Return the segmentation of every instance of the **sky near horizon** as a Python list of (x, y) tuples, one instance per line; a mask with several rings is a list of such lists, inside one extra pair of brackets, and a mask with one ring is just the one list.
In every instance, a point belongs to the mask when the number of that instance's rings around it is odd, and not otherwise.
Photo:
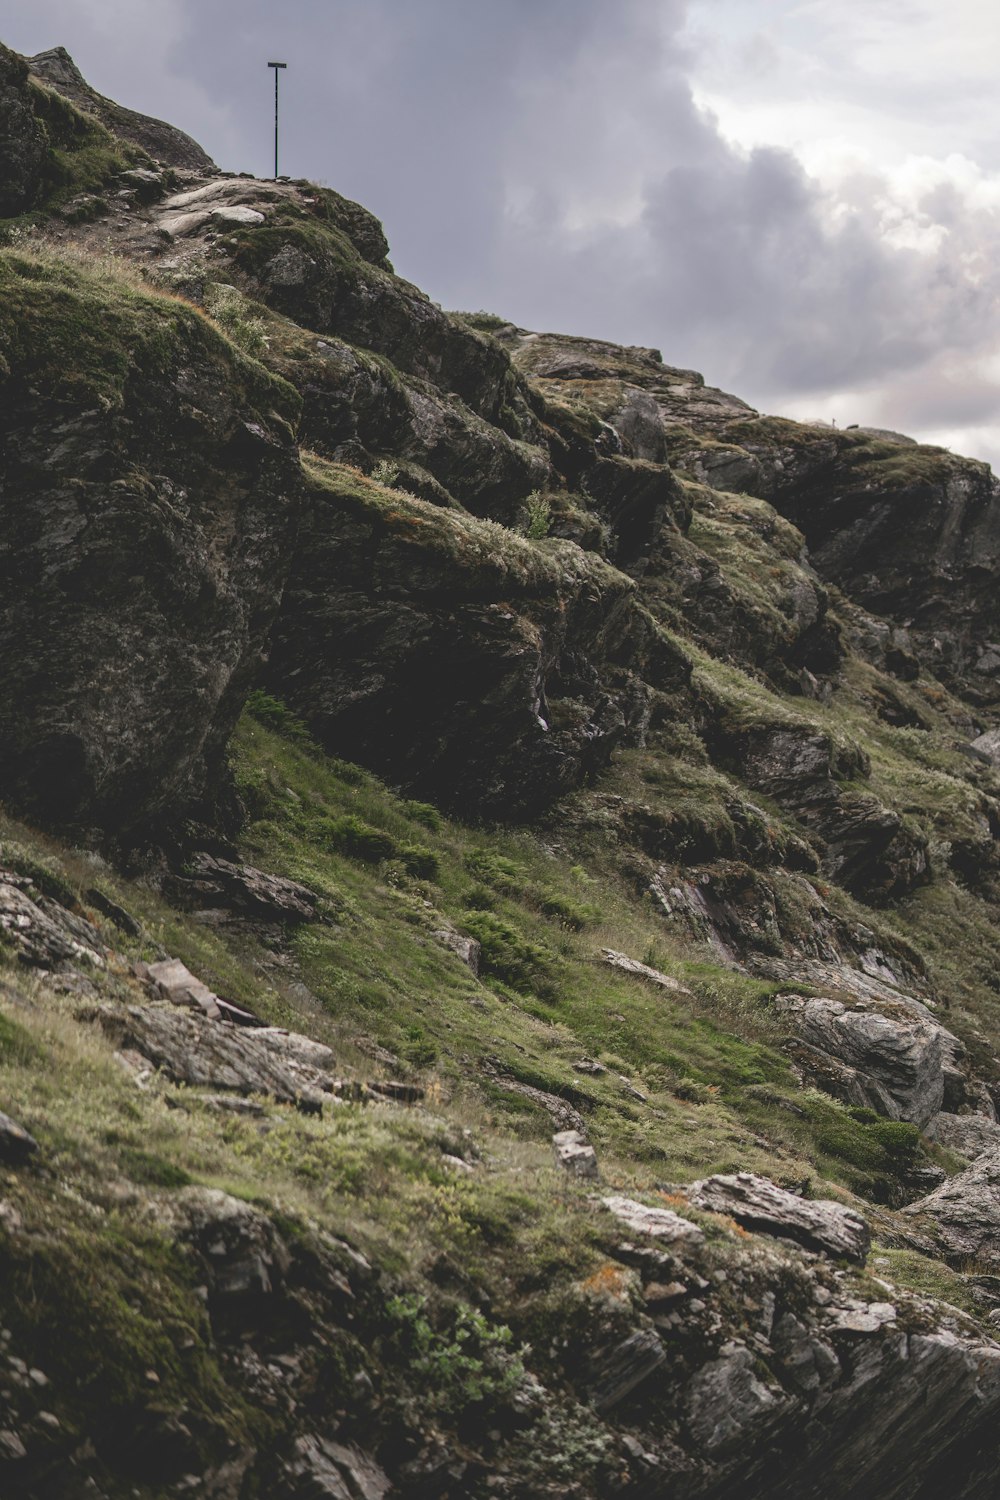
[(801, 418), (892, 427), (1000, 465), (1000, 113), (994, 104), (1000, 13), (979, 0), (697, 0), (284, 0), (0, 0), (0, 40), (26, 54), (63, 44), (95, 89), (186, 129), (227, 169), (271, 173), (274, 81), (266, 61), (283, 59), (281, 170), (328, 184), (372, 209), (385, 223), (395, 267), (446, 307), (496, 311), (522, 325), (659, 347), (668, 363), (693, 368), (763, 410)]

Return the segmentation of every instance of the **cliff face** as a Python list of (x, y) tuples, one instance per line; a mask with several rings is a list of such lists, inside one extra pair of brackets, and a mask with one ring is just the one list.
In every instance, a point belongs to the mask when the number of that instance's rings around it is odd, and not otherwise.
[(825, 430), (764, 416), (648, 350), (522, 330), (489, 315), (448, 315), (395, 274), (374, 216), (326, 189), (221, 174), (187, 136), (96, 96), (61, 50), (26, 61), (0, 48), (0, 387), (0, 796), (0, 1407), (0, 1490), (26, 1496), (544, 1496), (992, 1496), (1000, 1388), (996, 1250), (1000, 1091), (995, 964), (1000, 788), (993, 709), (1000, 659), (992, 582), (1000, 500), (985, 466), (881, 432)]

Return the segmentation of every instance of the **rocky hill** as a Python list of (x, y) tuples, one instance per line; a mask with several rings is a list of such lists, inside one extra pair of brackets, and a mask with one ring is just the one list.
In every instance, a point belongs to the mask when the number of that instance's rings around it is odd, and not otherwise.
[(0, 1110), (0, 1494), (53, 1500), (545, 1497), (985, 1500), (994, 1494), (1000, 1410), (1000, 856), (1000, 623), (993, 584), (1000, 534), (998, 483), (986, 466), (887, 432), (803, 425), (763, 415), (650, 350), (520, 329), (489, 313), (447, 314), (394, 273), (379, 222), (329, 189), (220, 172), (188, 136), (96, 95), (61, 49), (27, 60), (0, 48)]

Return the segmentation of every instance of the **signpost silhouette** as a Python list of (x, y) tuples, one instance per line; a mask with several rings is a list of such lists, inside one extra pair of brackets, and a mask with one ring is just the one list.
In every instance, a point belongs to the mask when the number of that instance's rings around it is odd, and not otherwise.
[(267, 66), (274, 69), (275, 103), (274, 128), (274, 180), (278, 179), (278, 114), (279, 92), (279, 71), (286, 68), (288, 64), (281, 62), (268, 62)]

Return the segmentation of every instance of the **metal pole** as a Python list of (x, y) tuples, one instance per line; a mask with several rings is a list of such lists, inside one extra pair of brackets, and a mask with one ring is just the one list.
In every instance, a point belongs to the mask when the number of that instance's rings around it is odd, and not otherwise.
[(274, 156), (274, 180), (278, 179), (278, 111), (279, 89), (279, 70), (288, 67), (284, 62), (269, 62), (268, 66), (274, 69), (275, 95), (275, 116), (274, 133), (275, 137)]

